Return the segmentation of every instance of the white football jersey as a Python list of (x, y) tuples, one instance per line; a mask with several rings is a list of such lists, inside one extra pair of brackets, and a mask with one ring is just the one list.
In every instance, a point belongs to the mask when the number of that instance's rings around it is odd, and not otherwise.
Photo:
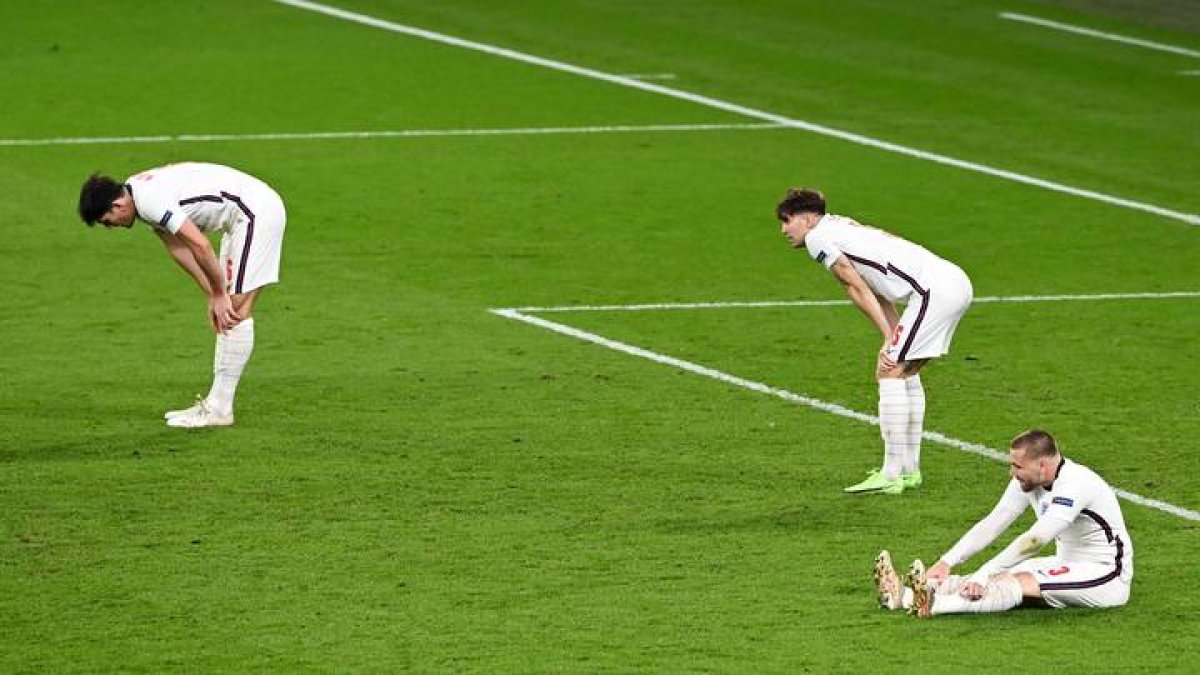
[(248, 174), (226, 166), (208, 163), (186, 162), (146, 170), (131, 177), (126, 181), (126, 186), (132, 196), (138, 217), (157, 229), (176, 234), (186, 218), (192, 220), (199, 229), (206, 232), (229, 232), (238, 222), (246, 222), (254, 218), (254, 203), (259, 195), (273, 195), (273, 190), (262, 181)]
[(913, 294), (922, 294), (931, 287), (931, 277), (950, 263), (921, 246), (879, 229), (863, 225), (849, 218), (826, 213), (805, 236), (805, 245), (813, 259), (829, 268), (844, 254), (874, 293), (892, 302), (908, 302)]
[(1039, 487), (1027, 493), (1023, 491), (1015, 479), (1011, 480), (1000, 502), (1018, 513), (1028, 506), (1033, 508), (1039, 519), (1055, 519), (1069, 524), (1056, 539), (1057, 557), (1065, 561), (1084, 561), (1116, 565), (1121, 571), (1121, 578), (1128, 581), (1133, 575), (1133, 548), (1116, 494), (1103, 478), (1087, 467), (1064, 458), (1049, 490)]

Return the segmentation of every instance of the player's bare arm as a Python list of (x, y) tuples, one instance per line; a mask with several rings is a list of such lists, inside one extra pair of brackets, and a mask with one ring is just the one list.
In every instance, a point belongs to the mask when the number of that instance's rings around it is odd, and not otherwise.
[(889, 335), (893, 331), (900, 321), (899, 313), (894, 304), (882, 296), (875, 294), (876, 299), (883, 311), (889, 325)]
[[(868, 319), (876, 326), (883, 338), (878, 358), (877, 375), (884, 377), (902, 377), (904, 374), (900, 366), (889, 357), (887, 352), (893, 328), (893, 320), (898, 322), (898, 317), (891, 319), (876, 295), (846, 257), (842, 256), (829, 268), (843, 286), (851, 300)], [(894, 316), (895, 310), (891, 303), (886, 303)]]
[(211, 286), (205, 273), (196, 260), (190, 248), (186, 246), (180, 238), (173, 234), (165, 231), (154, 229), (155, 233), (163, 243), (168, 253), (177, 264), (181, 268), (194, 280), (200, 289), (206, 296), (211, 295)]
[(190, 252), (203, 273), (209, 285), (208, 299), (210, 320), (216, 332), (224, 333), (238, 324), (241, 318), (235, 311), (225, 285), (216, 256), (208, 239), (190, 219), (185, 219), (175, 236), (179, 238)]
[(841, 256), (830, 268), (833, 274), (843, 286), (851, 300), (859, 309), (878, 329), (886, 342), (890, 338), (891, 328), (888, 318), (877, 297), (864, 280), (854, 268), (847, 257)]

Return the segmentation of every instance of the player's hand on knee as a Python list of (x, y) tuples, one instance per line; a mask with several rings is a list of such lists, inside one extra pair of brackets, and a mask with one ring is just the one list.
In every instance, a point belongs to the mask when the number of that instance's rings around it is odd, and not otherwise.
[(900, 364), (891, 359), (886, 353), (881, 351), (878, 358), (876, 374), (878, 378), (898, 378), (903, 377), (903, 370)]

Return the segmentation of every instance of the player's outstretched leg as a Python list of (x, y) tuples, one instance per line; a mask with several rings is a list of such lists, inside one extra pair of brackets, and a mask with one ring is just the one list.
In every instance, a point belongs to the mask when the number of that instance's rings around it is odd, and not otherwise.
[(880, 608), (891, 610), (901, 609), (903, 602), (903, 593), (904, 589), (899, 576), (895, 569), (889, 552), (885, 549), (880, 552), (875, 559), (874, 570), (874, 579)]

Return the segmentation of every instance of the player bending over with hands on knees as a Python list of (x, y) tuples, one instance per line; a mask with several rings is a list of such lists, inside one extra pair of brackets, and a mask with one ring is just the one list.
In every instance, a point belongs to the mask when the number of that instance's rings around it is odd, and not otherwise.
[[(851, 300), (878, 330), (883, 341), (877, 357), (879, 424), (885, 447), (883, 468), (870, 472), (865, 480), (844, 490), (849, 493), (897, 494), (921, 486), (920, 449), (925, 411), (925, 394), (919, 373), (928, 360), (948, 354), (955, 328), (973, 300), (973, 288), (967, 275), (956, 265), (911, 242), (843, 216), (827, 214), (823, 193), (807, 188), (790, 189), (775, 211), (783, 234), (794, 248), (806, 248), (811, 257), (828, 269), (843, 286)], [(902, 316), (896, 308), (896, 303), (906, 304)]]
[[(286, 214), (281, 198), (271, 187), (256, 178), (227, 166), (202, 163), (180, 163), (142, 171), (121, 184), (108, 176), (92, 175), (81, 187), (78, 215), (90, 226), (97, 222), (108, 228), (131, 228), (136, 219), (147, 223), (164, 244), (169, 255), (192, 278), (208, 299), (208, 318), (217, 335), (214, 358), (214, 377), (209, 394), (190, 408), (165, 413), (168, 426), (186, 428), (233, 425), (234, 392), (254, 347), (253, 307), (261, 287), (277, 282)], [(220, 252), (216, 254), (206, 236), (210, 232), (222, 232)]]
[[(922, 618), (940, 614), (1001, 612), (1025, 604), (1057, 608), (1076, 606), (1099, 608), (1121, 606), (1128, 602), (1133, 574), (1133, 548), (1115, 491), (1091, 469), (1062, 457), (1050, 433), (1033, 429), (1014, 438), (1009, 452), (1011, 480), (997, 505), (927, 571), (919, 559), (912, 563), (903, 586), (886, 549), (876, 557), (874, 573), (880, 605), (887, 609), (906, 609)], [(970, 576), (951, 575), (951, 570), (993, 542), (1028, 506), (1038, 514), (1035, 524)], [(1057, 542), (1055, 556), (1033, 558), (1051, 539)]]

